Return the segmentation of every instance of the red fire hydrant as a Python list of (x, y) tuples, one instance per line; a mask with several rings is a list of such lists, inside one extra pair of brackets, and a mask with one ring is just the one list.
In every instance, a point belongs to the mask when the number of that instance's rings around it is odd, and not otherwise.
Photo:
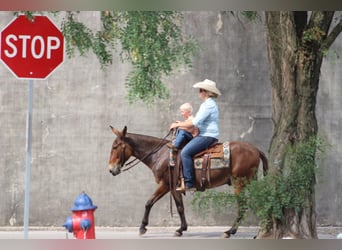
[(98, 206), (93, 205), (91, 198), (84, 192), (78, 196), (74, 203), (74, 207), (70, 210), (72, 210), (73, 214), (67, 218), (67, 220), (63, 225), (68, 231), (73, 233), (76, 239), (95, 239), (95, 227), (94, 212)]

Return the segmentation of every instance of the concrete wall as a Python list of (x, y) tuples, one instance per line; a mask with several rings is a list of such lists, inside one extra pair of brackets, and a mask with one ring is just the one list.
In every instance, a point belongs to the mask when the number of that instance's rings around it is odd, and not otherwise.
[[(156, 187), (152, 173), (142, 163), (129, 170), (114, 178), (108, 173), (107, 166), (111, 144), (115, 137), (109, 128), (109, 124), (121, 130), (126, 124), (130, 132), (162, 137), (166, 135), (170, 122), (179, 118), (178, 107), (185, 101), (191, 101), (196, 111), (200, 104), (197, 93), (192, 87), (193, 83), (208, 78), (216, 81), (223, 95), (217, 99), (220, 110), (220, 140), (235, 140), (250, 127), (249, 115), (256, 120), (253, 132), (244, 138), (253, 143), (267, 153), (272, 132), (271, 111), (271, 98), (264, 28), (262, 23), (244, 23), (231, 16), (223, 17), (223, 27), (217, 32), (217, 12), (186, 12), (184, 30), (198, 39), (202, 49), (191, 70), (183, 69), (178, 70), (164, 80), (172, 92), (170, 100), (160, 101), (155, 107), (149, 108), (139, 102), (130, 106), (124, 97), (126, 93), (124, 81), (130, 69), (129, 65), (122, 64), (117, 56), (105, 73), (94, 56), (69, 58), (45, 81), (34, 81), (33, 130), (30, 200), (30, 226), (61, 226), (70, 214), (75, 198), (84, 190), (98, 207), (95, 213), (96, 226), (139, 226), (143, 215), (145, 203)], [(25, 154), (28, 81), (16, 79), (5, 67), (0, 66), (0, 139), (1, 143), (0, 180), (1, 195), (0, 210), (0, 226), (23, 224), (25, 184)], [(322, 69), (322, 79), (317, 108), (320, 131), (334, 147), (329, 150), (328, 156), (322, 165), (322, 174), (318, 181), (317, 196), (317, 215), (319, 224), (342, 225), (342, 215), (338, 209), (342, 202), (338, 194), (341, 189), (340, 179), (342, 174), (338, 164), (342, 162), (340, 140), (341, 101), (339, 97), (341, 77), (341, 59), (330, 54)], [(185, 200), (188, 225), (230, 225), (234, 211), (229, 209), (225, 214), (210, 213), (203, 217), (191, 210), (191, 195), (186, 195)], [(169, 195), (153, 206), (149, 225), (167, 226), (180, 224), (178, 216), (170, 217)], [(97, 12), (83, 12), (82, 18), (96, 27)], [(10, 12), (0, 12), (0, 27), (5, 27), (13, 17)], [(244, 223), (256, 225), (255, 219), (251, 214)], [(334, 46), (335, 51), (341, 51), (342, 38)], [(59, 24), (63, 15), (52, 17)]]
[(326, 57), (321, 70), (321, 79), (319, 93), (317, 101), (317, 115), (320, 135), (327, 140), (330, 145), (327, 151), (326, 159), (320, 164), (316, 192), (317, 192), (316, 199), (318, 221), (324, 225), (342, 225), (342, 212), (341, 208), (342, 204), (342, 170), (341, 166), (342, 162), (342, 149), (341, 145), (342, 137), (342, 102), (341, 98), (342, 88), (342, 71), (341, 67), (342, 59), (342, 36), (340, 35), (331, 48)]

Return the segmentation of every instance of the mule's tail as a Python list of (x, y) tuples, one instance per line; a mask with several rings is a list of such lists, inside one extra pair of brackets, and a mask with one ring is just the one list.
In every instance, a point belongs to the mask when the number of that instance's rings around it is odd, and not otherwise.
[(263, 152), (259, 150), (260, 157), (262, 161), (263, 165), (263, 175), (266, 176), (268, 171), (268, 161), (266, 156)]

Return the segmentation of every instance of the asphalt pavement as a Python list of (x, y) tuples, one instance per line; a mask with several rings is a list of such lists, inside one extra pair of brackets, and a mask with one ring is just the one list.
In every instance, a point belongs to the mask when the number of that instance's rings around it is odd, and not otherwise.
[[(148, 230), (145, 235), (139, 236), (139, 227), (96, 227), (95, 230), (96, 239), (221, 239), (223, 232), (228, 229), (225, 227), (216, 227), (212, 226), (202, 227), (193, 227), (189, 226), (187, 231), (183, 232), (183, 237), (175, 237), (174, 233), (178, 227), (147, 227)], [(28, 231), (28, 239), (74, 239), (74, 235), (62, 227), (48, 227), (44, 228), (40, 227), (30, 227)], [(0, 239), (24, 239), (24, 230), (20, 227), (0, 227)], [(342, 228), (338, 227), (318, 227), (317, 230), (319, 239), (336, 239), (338, 234), (342, 232)], [(229, 239), (252, 239), (258, 233), (258, 227), (240, 227), (237, 233)]]

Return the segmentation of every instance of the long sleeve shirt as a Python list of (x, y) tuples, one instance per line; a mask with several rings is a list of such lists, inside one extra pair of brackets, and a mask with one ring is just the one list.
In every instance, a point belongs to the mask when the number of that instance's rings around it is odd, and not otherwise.
[(218, 139), (219, 135), (219, 112), (218, 107), (214, 99), (212, 98), (208, 98), (207, 100), (202, 103), (200, 107), (193, 120), (192, 121), (195, 126), (199, 128), (199, 136), (206, 136), (213, 137), (217, 139)]

